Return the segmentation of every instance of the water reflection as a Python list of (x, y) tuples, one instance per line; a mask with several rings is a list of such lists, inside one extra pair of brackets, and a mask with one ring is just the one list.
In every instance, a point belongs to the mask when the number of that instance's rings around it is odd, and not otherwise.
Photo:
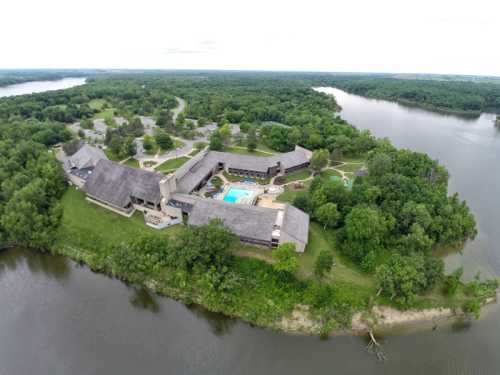
[(209, 325), (212, 333), (213, 333), (217, 336), (223, 336), (230, 333), (232, 328), (235, 324), (236, 320), (219, 313), (209, 311), (202, 307), (195, 304), (193, 304), (186, 307), (198, 317), (204, 319)]
[(59, 282), (66, 282), (71, 273), (71, 267), (68, 259), (61, 256), (55, 256), (48, 253), (43, 253), (39, 251), (16, 248), (12, 249), (6, 250), (0, 253), (0, 275), (4, 271), (14, 271), (20, 268), (27, 267), (32, 274), (41, 274)]
[(129, 301), (132, 306), (137, 309), (149, 311), (153, 313), (158, 313), (160, 310), (160, 306), (157, 300), (158, 297), (146, 288), (144, 287), (132, 287), (134, 293), (130, 296)]

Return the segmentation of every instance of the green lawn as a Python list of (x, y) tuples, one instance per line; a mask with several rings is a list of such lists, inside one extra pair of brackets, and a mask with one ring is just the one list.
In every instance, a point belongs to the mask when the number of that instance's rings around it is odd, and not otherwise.
[(355, 172), (362, 168), (364, 164), (360, 163), (349, 163), (339, 166), (335, 167), (338, 169), (347, 172)]
[(175, 170), (181, 166), (190, 159), (186, 156), (182, 156), (182, 157), (171, 159), (159, 165), (154, 169), (161, 172), (169, 172)]
[(260, 156), (258, 157), (272, 156), (272, 155), (266, 152), (262, 152), (258, 150), (251, 152), (246, 149), (246, 147), (238, 148), (240, 147), (226, 147), (224, 151), (226, 152), (238, 154), (243, 155)]
[(88, 106), (92, 109), (101, 110), (106, 102), (106, 100), (102, 99), (94, 99), (90, 101), (89, 100)]
[(99, 206), (86, 200), (83, 192), (72, 187), (68, 189), (62, 199), (63, 215), (62, 223), (58, 233), (57, 243), (61, 245), (90, 249), (102, 245), (118, 243), (136, 238), (143, 234), (153, 234), (167, 237), (168, 235), (177, 233), (182, 230), (183, 226), (173, 226), (164, 230), (157, 230), (146, 226), (142, 213), (136, 211), (134, 215), (130, 218), (125, 217)]
[(334, 258), (334, 266), (329, 274), (325, 276), (325, 281), (336, 282), (351, 283), (356, 286), (368, 288), (374, 290), (375, 287), (373, 277), (362, 272), (350, 261), (340, 254), (336, 249), (335, 245), (336, 241), (334, 232), (330, 230), (325, 230), (318, 223), (310, 222), (309, 242), (305, 251), (299, 258), (299, 276), (304, 277), (309, 277), (313, 276), (314, 263), (321, 250), (327, 250), (332, 251)]
[(284, 188), (284, 192), (278, 196), (276, 200), (279, 202), (288, 203), (292, 203), (294, 199), (299, 193), (303, 192), (307, 192), (311, 183), (311, 180), (309, 181), (304, 182), (304, 189), (299, 191), (297, 191), (293, 190), (290, 186), (285, 186)]
[(338, 173), (340, 172), (334, 170), (328, 169), (329, 170), (322, 171), (320, 174), (321, 177), (325, 179), (327, 179), (333, 176), (342, 177), (341, 173)]
[(103, 120), (109, 119), (113, 119), (113, 118), (115, 115), (115, 109), (113, 108), (109, 108), (105, 110), (98, 113), (93, 116), (93, 119), (105, 119)]
[(109, 160), (116, 161), (121, 161), (121, 159), (116, 155), (108, 148), (104, 150), (104, 152), (108, 158)]
[(126, 165), (130, 167), (138, 168), (140, 167), (139, 162), (137, 159), (131, 157), (123, 164)]
[(285, 178), (285, 183), (287, 183), (295, 181), (302, 180), (306, 179), (311, 176), (311, 171), (308, 169), (301, 169), (303, 170), (296, 171), (286, 175)]

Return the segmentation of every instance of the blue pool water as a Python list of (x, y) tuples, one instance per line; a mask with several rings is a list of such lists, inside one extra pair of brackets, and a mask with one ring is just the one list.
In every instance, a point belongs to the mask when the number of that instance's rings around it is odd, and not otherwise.
[(234, 203), (243, 198), (249, 197), (252, 193), (251, 191), (244, 189), (233, 187), (231, 187), (226, 194), (223, 199), (225, 202)]

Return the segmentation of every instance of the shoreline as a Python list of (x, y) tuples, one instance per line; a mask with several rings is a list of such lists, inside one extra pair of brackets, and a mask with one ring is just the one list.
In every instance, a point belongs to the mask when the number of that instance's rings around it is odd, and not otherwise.
[[(375, 305), (371, 311), (356, 311), (351, 318), (351, 328), (336, 328), (327, 332), (322, 332), (322, 322), (312, 316), (309, 305), (299, 304), (289, 313), (284, 315), (278, 320), (267, 323), (250, 321), (240, 316), (212, 309), (204, 304), (198, 293), (194, 295), (177, 288), (166, 285), (154, 278), (145, 279), (139, 282), (126, 275), (117, 275), (106, 269), (98, 268), (94, 269), (90, 262), (86, 260), (86, 256), (93, 256), (85, 251), (72, 248), (71, 254), (63, 250), (54, 248), (46, 251), (31, 249), (33, 251), (40, 251), (52, 256), (63, 256), (78, 264), (83, 264), (92, 272), (102, 274), (117, 279), (126, 284), (146, 287), (152, 292), (160, 296), (170, 298), (187, 306), (195, 304), (208, 311), (222, 314), (229, 319), (237, 319), (243, 322), (260, 328), (269, 329), (287, 334), (333, 337), (343, 335), (361, 336), (373, 331), (378, 331), (392, 329), (409, 329), (418, 325), (424, 325), (432, 323), (437, 327), (436, 320), (448, 321), (468, 316), (460, 308), (438, 307), (419, 309), (399, 310), (393, 307), (385, 305)], [(496, 296), (487, 298), (482, 302), (481, 307), (497, 303), (500, 290), (498, 290)], [(0, 253), (15, 248), (15, 246), (0, 247)]]

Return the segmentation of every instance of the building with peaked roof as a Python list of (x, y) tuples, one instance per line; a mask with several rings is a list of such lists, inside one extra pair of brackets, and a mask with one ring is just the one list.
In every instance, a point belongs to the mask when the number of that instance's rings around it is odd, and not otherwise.
[(186, 193), (190, 193), (198, 189), (205, 184), (211, 176), (221, 170), (224, 170), (229, 173), (244, 176), (256, 178), (269, 178), (281, 174), (286, 174), (309, 166), (312, 152), (296, 145), (295, 150), (290, 152), (266, 157), (260, 157), (222, 152), (214, 151), (202, 151), (174, 172), (177, 182), (178, 191)]
[(134, 209), (134, 205), (142, 206), (154, 210), (161, 210), (160, 202), (162, 197), (160, 191), (159, 183), (163, 178), (164, 174), (129, 167), (112, 161), (102, 159), (98, 163), (90, 177), (87, 180), (83, 188), (89, 198), (102, 204), (107, 205), (119, 212), (127, 215), (132, 213)]
[(76, 152), (70, 156), (66, 155), (61, 149), (57, 156), (62, 163), (65, 171), (69, 179), (77, 186), (81, 187), (90, 176), (99, 161), (108, 159), (104, 152), (100, 149), (83, 143)]
[(206, 184), (209, 179), (221, 169), (231, 173), (250, 177), (267, 178), (288, 173), (308, 166), (311, 156), (311, 151), (298, 147), (293, 152), (265, 157), (257, 157), (204, 150), (192, 158), (173, 173), (167, 175), (134, 168), (103, 159), (99, 161), (83, 187), (88, 199), (123, 215), (130, 216), (135, 209), (141, 209), (149, 215), (157, 213), (156, 222), (160, 222), (162, 215), (169, 220), (173, 218), (177, 223), (184, 213), (188, 215), (188, 225), (206, 225), (213, 219), (221, 219), (226, 227), (236, 234), (241, 241), (271, 247), (287, 242), (294, 243), (298, 252), (304, 251), (308, 241), (309, 215), (290, 205), (286, 204), (279, 208), (260, 207), (247, 204), (229, 203), (221, 200), (206, 198), (191, 194)]

